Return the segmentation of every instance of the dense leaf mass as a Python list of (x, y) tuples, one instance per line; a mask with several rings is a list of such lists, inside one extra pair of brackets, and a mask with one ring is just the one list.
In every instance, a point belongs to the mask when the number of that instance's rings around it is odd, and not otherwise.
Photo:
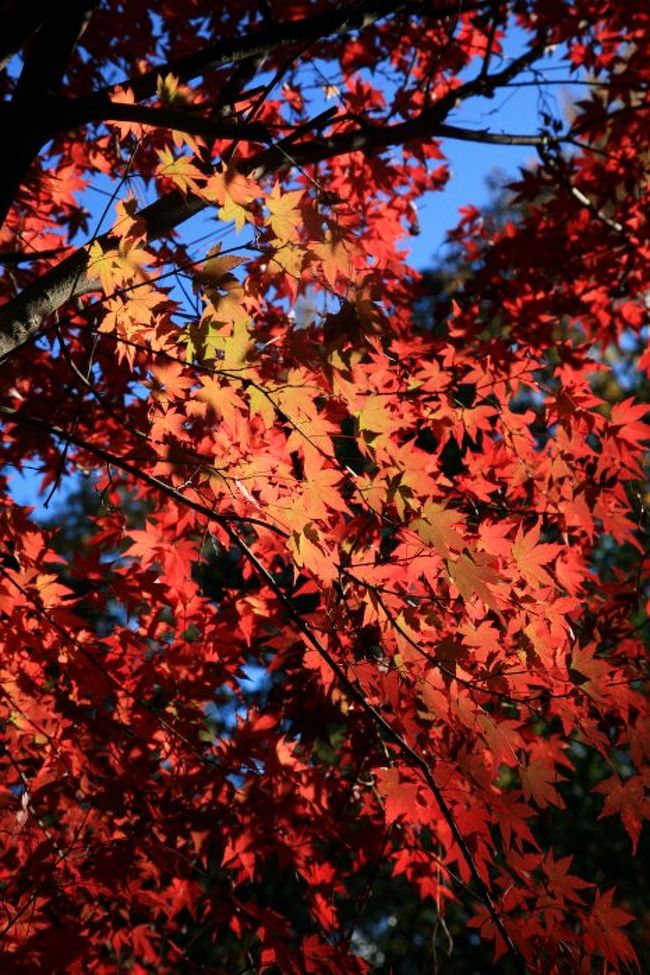
[[(391, 884), (431, 906), (441, 927), (453, 916), (484, 940), (484, 971), (617, 972), (636, 965), (628, 912), (602, 874), (577, 872), (548, 827), (557, 809), (570, 818), (579, 764), (592, 753), (603, 771), (594, 792), (604, 844), (613, 816), (623, 821), (632, 855), (648, 812), (650, 719), (644, 694), (647, 542), (644, 538), (646, 406), (612, 369), (611, 348), (635, 348), (635, 376), (650, 368), (645, 339), (650, 270), (647, 125), (650, 78), (650, 9), (628, 0), (436, 0), (116, 2), (5, 3), (0, 47), (3, 139), (0, 191), (2, 493), (0, 497), (1, 968), (15, 973), (365, 972), (381, 965), (361, 931), (376, 884)], [(512, 214), (497, 222), (469, 207), (452, 235), (463, 267), (446, 302), (422, 303), (423, 280), (407, 261), (408, 234), (418, 232), (417, 202), (450, 178), (444, 148), (451, 139), (529, 145), (538, 158), (511, 187)], [(517, 84), (539, 85), (542, 111), (513, 134), (464, 125), (478, 99), (503, 97)], [(45, 525), (12, 498), (12, 475), (37, 469), (46, 495), (84, 481), (91, 506)], [(544, 105), (547, 76), (573, 82), (582, 92), (564, 121)]]

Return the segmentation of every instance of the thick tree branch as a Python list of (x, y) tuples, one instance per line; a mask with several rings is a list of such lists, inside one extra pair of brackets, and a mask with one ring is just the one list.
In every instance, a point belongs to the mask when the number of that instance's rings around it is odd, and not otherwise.
[(0, 10), (3, 28), (3, 33), (0, 39), (0, 70), (5, 68), (9, 62), (25, 45), (31, 36), (49, 19), (53, 16), (58, 16), (65, 4), (61, 2), (56, 3), (51, 0), (34, 0), (28, 3), (16, 0), (3, 4)]
[[(51, 269), (0, 310), (0, 358), (4, 358), (34, 335), (43, 320), (78, 296), (98, 289), (98, 281), (88, 281), (86, 274), (88, 255), (86, 248), (78, 250)], [(186, 196), (175, 190), (139, 212), (139, 219), (145, 220), (148, 230), (148, 239), (153, 241), (205, 208), (207, 203), (195, 196)], [(117, 243), (110, 234), (104, 234), (97, 239), (104, 250)]]
[[(82, 122), (72, 118), (79, 107), (72, 99), (67, 111), (61, 111), (61, 106), (45, 105), (44, 100), (57, 92), (71, 54), (97, 0), (72, 0), (67, 4), (58, 4), (47, 13), (39, 3), (32, 16), (14, 13), (15, 31), (7, 46), (7, 55), (33, 37), (11, 105), (5, 107), (3, 124), (6, 140), (14, 150), (0, 156), (0, 227), (4, 221), (32, 161), (45, 143), (59, 133)], [(298, 43), (310, 45), (314, 41), (368, 26), (382, 18), (403, 9), (405, 4), (399, 0), (360, 0), (341, 9), (337, 6), (328, 11), (295, 21), (268, 24), (243, 36), (224, 38), (189, 55), (172, 60), (135, 78), (127, 79), (121, 83), (130, 87), (138, 101), (155, 96), (160, 75), (171, 73), (183, 81), (191, 80), (222, 65), (241, 63)], [(105, 119), (105, 108), (120, 85), (108, 85), (80, 101), (87, 121)], [(458, 11), (454, 5), (426, 13), (439, 19)], [(487, 0), (481, 0), (467, 9), (482, 10)], [(419, 0), (412, 0), (410, 8), (419, 12), (421, 8)]]
[(68, 2), (56, 5), (31, 38), (24, 59), (24, 64), (12, 99), (15, 104), (39, 99), (44, 92), (56, 92), (60, 87), (71, 56), (79, 40), (87, 25), (97, 0), (68, 0)]
[(97, 0), (71, 0), (67, 4), (55, 4), (43, 21), (41, 4), (37, 4), (33, 17), (19, 17), (16, 37), (21, 37), (31, 24), (32, 31), (36, 27), (26, 51), (22, 69), (10, 105), (4, 105), (3, 133), (7, 144), (11, 149), (0, 153), (0, 227), (4, 221), (32, 161), (50, 135), (50, 120), (45, 106), (52, 94), (58, 92), (73, 51), (90, 18)]

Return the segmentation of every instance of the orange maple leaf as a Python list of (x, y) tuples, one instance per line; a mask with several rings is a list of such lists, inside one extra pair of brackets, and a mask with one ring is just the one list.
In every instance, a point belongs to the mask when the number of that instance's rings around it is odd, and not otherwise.
[(464, 548), (465, 542), (454, 526), (464, 522), (462, 515), (452, 509), (447, 509), (444, 505), (429, 501), (422, 510), (422, 517), (413, 521), (409, 527), (417, 532), (420, 538), (428, 545), (433, 545), (444, 559), (450, 556), (451, 550), (460, 551)]
[(323, 242), (313, 245), (311, 250), (321, 261), (323, 273), (328, 283), (335, 289), (339, 277), (349, 280), (353, 277), (354, 259), (360, 252), (358, 245), (328, 233)]
[(561, 546), (550, 544), (538, 544), (541, 529), (538, 523), (526, 535), (520, 526), (512, 548), (512, 554), (520, 572), (529, 584), (535, 587), (553, 585), (553, 578), (541, 567), (552, 561), (561, 552)]
[(499, 575), (491, 565), (492, 560), (487, 556), (481, 553), (469, 552), (463, 553), (454, 561), (448, 559), (447, 566), (451, 580), (465, 600), (470, 600), (477, 596), (489, 607), (494, 609), (498, 608), (494, 595), (488, 586), (499, 583)]

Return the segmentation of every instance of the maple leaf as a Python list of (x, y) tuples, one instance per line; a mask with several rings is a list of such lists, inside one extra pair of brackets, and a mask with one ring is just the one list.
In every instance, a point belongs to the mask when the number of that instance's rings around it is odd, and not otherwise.
[(169, 71), (165, 76), (159, 75), (157, 79), (156, 90), (158, 97), (163, 104), (185, 107), (191, 103), (191, 90), (179, 83), (179, 78)]
[(197, 273), (197, 278), (200, 283), (205, 285), (220, 286), (224, 278), (230, 278), (229, 271), (243, 263), (244, 259), (233, 254), (221, 254), (221, 245), (220, 243), (208, 253), (206, 260)]
[(365, 400), (363, 408), (359, 411), (357, 421), (359, 432), (367, 449), (375, 456), (385, 456), (390, 451), (391, 445), (389, 434), (394, 428), (394, 420), (387, 408), (387, 404), (382, 398), (370, 395)]
[[(111, 120), (111, 127), (115, 128), (119, 134), (120, 141), (132, 135), (138, 140), (142, 138), (143, 134), (143, 126), (136, 122), (124, 122)], [(132, 89), (127, 87), (116, 86), (112, 94), (111, 101), (120, 104), (134, 105), (136, 103), (135, 96)]]
[(410, 528), (415, 531), (426, 544), (433, 545), (444, 558), (449, 558), (452, 551), (461, 551), (465, 546), (465, 542), (453, 526), (463, 522), (463, 516), (451, 509), (446, 509), (444, 505), (428, 501), (422, 510), (422, 517), (412, 522)]
[(271, 193), (266, 197), (265, 203), (271, 215), (265, 219), (265, 224), (270, 227), (275, 237), (282, 245), (296, 239), (297, 228), (302, 224), (302, 218), (297, 206), (304, 193), (300, 190), (283, 192), (278, 181), (276, 182)]
[(522, 575), (531, 586), (549, 586), (553, 584), (552, 578), (542, 566), (547, 565), (558, 555), (561, 550), (560, 546), (549, 544), (538, 544), (541, 527), (538, 522), (526, 535), (520, 525), (512, 549), (512, 554), (518, 568)]
[(541, 759), (537, 759), (520, 768), (519, 772), (523, 793), (527, 801), (532, 799), (540, 809), (544, 809), (550, 804), (563, 808), (565, 804), (556, 788), (556, 783), (562, 779), (558, 774), (553, 765), (549, 765)]
[(553, 850), (549, 850), (542, 864), (542, 868), (548, 880), (549, 886), (554, 895), (564, 901), (583, 902), (583, 896), (579, 891), (587, 889), (594, 885), (568, 872), (574, 857), (569, 856), (555, 860)]
[(247, 176), (239, 171), (234, 163), (224, 166), (223, 162), (208, 179), (203, 190), (203, 194), (206, 199), (224, 206), (228, 200), (245, 208), (259, 193), (259, 189), (256, 183)]
[(170, 400), (182, 399), (186, 393), (194, 384), (192, 379), (188, 377), (182, 364), (177, 362), (170, 362), (152, 366), (153, 381), (145, 383), (152, 388), (152, 397), (159, 402), (166, 406)]
[(87, 274), (89, 281), (98, 276), (104, 292), (108, 295), (138, 278), (143, 281), (148, 280), (143, 268), (152, 258), (146, 251), (139, 248), (130, 246), (127, 241), (121, 241), (119, 249), (110, 248), (104, 252), (99, 241), (93, 241), (88, 250), (88, 259)]
[(320, 259), (323, 272), (328, 283), (335, 289), (339, 278), (350, 280), (354, 275), (354, 260), (361, 252), (359, 247), (355, 243), (336, 236), (332, 233), (328, 233), (323, 242), (312, 245), (309, 250)]
[[(339, 568), (323, 534), (312, 521), (308, 521), (302, 525), (301, 530), (292, 532), (288, 544), (297, 565), (311, 571), (323, 584), (328, 586), (339, 577)], [(303, 522), (304, 517), (301, 513), (299, 521)]]
[(635, 403), (634, 398), (630, 397), (623, 401), (612, 405), (610, 413), (610, 422), (615, 431), (616, 436), (633, 444), (650, 441), (650, 424), (641, 420), (650, 412), (646, 404)]
[(295, 298), (297, 293), (305, 257), (303, 248), (291, 243), (287, 243), (273, 251), (269, 263), (269, 269), (271, 273), (283, 273), (287, 276), (290, 293)]
[(638, 965), (638, 958), (627, 936), (621, 929), (633, 921), (634, 917), (625, 911), (613, 905), (614, 887), (603, 894), (597, 890), (592, 912), (585, 925), (585, 939), (589, 948), (599, 951), (607, 961), (615, 967), (619, 968), (619, 962)]
[(252, 222), (254, 218), (250, 205), (259, 193), (257, 185), (249, 178), (237, 170), (234, 164), (219, 167), (209, 178), (202, 191), (204, 197), (207, 201), (218, 203), (220, 208), (218, 212), (219, 219), (225, 222), (234, 221), (238, 234), (247, 221)]
[(231, 429), (236, 429), (236, 415), (244, 410), (244, 403), (238, 392), (229, 384), (211, 376), (204, 376), (201, 381), (201, 385), (196, 394), (196, 399), (209, 405), (217, 416), (224, 419)]
[(103, 291), (109, 295), (112, 291), (117, 277), (118, 282), (122, 279), (116, 276), (119, 269), (119, 252), (115, 249), (103, 250), (99, 242), (95, 241), (89, 248), (89, 258), (87, 272), (90, 281), (98, 276)]
[(145, 530), (138, 530), (134, 529), (129, 532), (131, 543), (126, 551), (134, 558), (136, 558), (147, 564), (157, 560), (164, 545), (162, 537), (152, 524)]
[(387, 826), (403, 818), (410, 821), (418, 807), (420, 788), (419, 783), (413, 782), (411, 778), (400, 773), (399, 769), (395, 767), (380, 769), (377, 773), (377, 787), (384, 800), (384, 806)]
[(335, 488), (341, 484), (342, 476), (339, 470), (323, 466), (322, 458), (317, 456), (310, 452), (305, 456), (304, 473), (303, 496), (305, 513), (310, 520), (325, 519), (330, 511), (347, 511), (347, 505), (340, 492)]
[(387, 408), (386, 403), (382, 398), (375, 396), (369, 396), (366, 400), (362, 409), (358, 415), (358, 423), (360, 431), (367, 431), (375, 434), (390, 431), (393, 425), (393, 420)]
[(205, 294), (211, 305), (213, 310), (210, 314), (219, 323), (232, 322), (240, 326), (244, 324), (250, 319), (244, 304), (245, 290), (240, 281), (233, 275), (228, 274), (221, 277), (218, 288), (206, 288)]
[(215, 296), (214, 300), (219, 308), (225, 313), (230, 307), (238, 309), (234, 315), (231, 326), (227, 324), (214, 326), (210, 320), (202, 337), (205, 353), (205, 358), (216, 358), (217, 366), (225, 370), (239, 370), (245, 365), (248, 355), (255, 346), (249, 328), (250, 319), (243, 313), (243, 309), (237, 303), (239, 293), (234, 288), (231, 293), (223, 298), (223, 305), (220, 296)]
[(650, 819), (650, 801), (646, 797), (642, 776), (636, 775), (622, 781), (615, 775), (599, 783), (595, 786), (593, 791), (600, 792), (605, 796), (604, 806), (599, 818), (615, 815), (619, 815), (632, 843), (632, 852), (636, 853), (638, 843), (641, 833), (643, 819)]
[(222, 859), (222, 865), (230, 868), (234, 865), (239, 865), (243, 873), (248, 879), (253, 880), (255, 875), (255, 868), (257, 859), (255, 838), (248, 830), (244, 830), (235, 838), (229, 839), (225, 847)]
[[(118, 336), (131, 342), (140, 340), (144, 335), (151, 341), (151, 332), (156, 330), (156, 324), (154, 310), (167, 301), (167, 297), (150, 288), (140, 288), (129, 293), (124, 297), (116, 297), (105, 301), (106, 311), (98, 327), (98, 331), (108, 333), (115, 332)], [(136, 353), (133, 346), (125, 346), (124, 351), (132, 365)]]
[(577, 644), (572, 649), (570, 668), (570, 675), (575, 683), (579, 684), (582, 690), (596, 701), (601, 702), (605, 701), (607, 696), (607, 689), (611, 667), (607, 660), (595, 657), (598, 649), (594, 643), (581, 647)]
[(224, 204), (219, 208), (218, 213), (219, 219), (225, 222), (234, 222), (238, 233), (241, 231), (247, 221), (252, 221), (252, 216), (247, 208), (237, 202), (226, 192)]
[(266, 428), (269, 429), (273, 426), (276, 418), (276, 410), (272, 393), (255, 384), (251, 383), (247, 389), (251, 415), (258, 414), (262, 419)]
[(181, 155), (175, 157), (170, 149), (158, 150), (160, 164), (157, 170), (157, 174), (171, 180), (183, 193), (199, 192), (199, 183), (203, 182), (204, 177), (200, 170), (195, 166), (187, 156)]
[(447, 568), (451, 579), (465, 600), (470, 600), (477, 596), (489, 607), (494, 609), (498, 608), (494, 595), (489, 587), (499, 582), (499, 575), (492, 566), (492, 561), (489, 557), (477, 552), (460, 554), (456, 560), (447, 560)]
[(517, 750), (524, 747), (524, 742), (520, 734), (521, 722), (508, 719), (496, 721), (484, 714), (478, 716), (478, 722), (492, 755), (494, 772), (498, 772), (499, 766), (503, 763), (510, 766), (519, 766), (520, 762), (516, 754)]
[(112, 228), (112, 234), (120, 238), (130, 249), (146, 238), (147, 230), (146, 222), (138, 212), (138, 205), (134, 196), (131, 195), (127, 198), (116, 203), (116, 219)]

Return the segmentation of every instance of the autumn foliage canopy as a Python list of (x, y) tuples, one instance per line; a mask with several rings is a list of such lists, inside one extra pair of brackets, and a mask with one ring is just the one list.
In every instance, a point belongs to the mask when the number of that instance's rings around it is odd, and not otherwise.
[[(650, 284), (649, 161), (650, 9), (628, 0), (385, 0), (6, 2), (1, 7), (0, 320), (2, 463), (0, 506), (0, 969), (20, 973), (363, 973), (374, 969), (359, 932), (375, 886), (394, 884), (480, 938), (485, 966), (508, 972), (619, 972), (637, 965), (629, 912), (608, 880), (577, 869), (548, 824), (574, 815), (572, 783), (586, 754), (597, 755), (603, 773), (594, 788), (603, 844), (615, 818), (622, 822), (631, 859), (648, 811), (650, 724), (644, 690), (646, 615), (643, 458), (650, 430), (633, 388), (604, 383), (613, 347), (636, 348), (635, 376), (650, 370), (641, 348)], [(530, 146), (531, 164), (510, 187), (513, 216), (494, 222), (468, 206), (452, 236), (467, 273), (427, 317), (422, 279), (407, 258), (423, 195), (432, 214), (450, 176), (445, 154), (451, 140)], [(36, 478), (53, 505), (83, 481), (94, 502), (75, 527), (60, 501), (58, 525), (16, 502), (12, 486), (21, 470)], [(539, 88), (540, 114), (522, 118), (517, 131), (475, 127), (472, 108), (505, 97), (517, 84)], [(564, 113), (542, 97), (548, 77), (581, 86)]]

